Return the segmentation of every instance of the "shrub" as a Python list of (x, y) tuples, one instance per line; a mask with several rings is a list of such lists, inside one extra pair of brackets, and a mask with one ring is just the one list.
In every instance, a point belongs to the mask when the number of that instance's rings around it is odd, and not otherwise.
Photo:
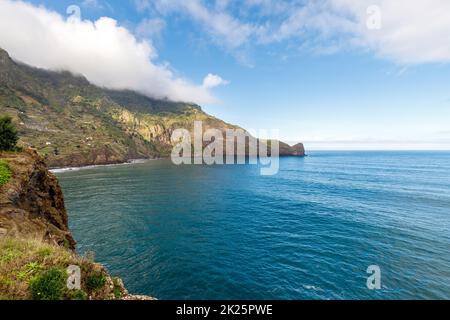
[(7, 183), (11, 177), (11, 172), (8, 165), (6, 161), (2, 160), (0, 160), (0, 186), (1, 186)]
[(37, 300), (62, 300), (65, 289), (67, 277), (67, 273), (63, 270), (58, 268), (51, 268), (45, 272), (35, 277), (31, 280), (29, 288), (30, 288), (32, 299)]
[(66, 299), (69, 300), (88, 300), (88, 296), (87, 293), (82, 290), (76, 290), (72, 291), (68, 291), (67, 296), (66, 294)]
[(17, 130), (12, 122), (12, 118), (8, 116), (2, 116), (4, 117), (0, 117), (0, 151), (15, 151), (16, 149), (16, 144), (18, 140)]
[(86, 286), (89, 291), (95, 291), (103, 287), (106, 283), (106, 276), (101, 272), (94, 272), (90, 274), (89, 274), (86, 279)]

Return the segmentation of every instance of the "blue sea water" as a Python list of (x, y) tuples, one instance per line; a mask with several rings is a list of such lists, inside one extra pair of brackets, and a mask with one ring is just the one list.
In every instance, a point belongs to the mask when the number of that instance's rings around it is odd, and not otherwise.
[[(151, 295), (163, 299), (450, 299), (450, 152), (312, 152), (307, 158), (288, 157), (281, 159), (279, 173), (274, 176), (261, 176), (258, 167), (249, 165), (219, 166), (175, 166), (166, 160), (149, 161), (143, 164), (94, 168), (57, 174), (64, 192), (70, 219), (70, 227), (78, 243), (79, 253), (96, 252), (96, 260), (106, 265), (110, 272), (121, 277), (131, 293)], [(369, 290), (366, 285), (368, 265), (378, 265), (381, 270), (381, 290)]]

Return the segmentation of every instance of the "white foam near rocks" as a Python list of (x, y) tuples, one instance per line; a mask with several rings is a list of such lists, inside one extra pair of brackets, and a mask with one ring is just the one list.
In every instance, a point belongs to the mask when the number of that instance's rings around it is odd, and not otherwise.
[(79, 167), (75, 167), (55, 168), (48, 170), (53, 173), (62, 173), (72, 171), (77, 171), (81, 170), (90, 169), (101, 167), (110, 167), (127, 165), (136, 164), (142, 164), (147, 162), (151, 160), (152, 159), (134, 159), (128, 161), (124, 163), (111, 164), (99, 165), (92, 165)]

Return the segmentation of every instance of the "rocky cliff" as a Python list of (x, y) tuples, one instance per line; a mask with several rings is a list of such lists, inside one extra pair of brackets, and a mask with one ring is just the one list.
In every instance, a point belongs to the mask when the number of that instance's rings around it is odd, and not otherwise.
[(34, 151), (28, 150), (21, 153), (0, 153), (0, 159), (6, 161), (13, 175), (11, 181), (0, 188), (0, 236), (27, 237), (44, 241), (71, 249), (75, 249), (75, 242), (68, 229), (68, 218), (61, 189), (55, 176), (47, 170), (46, 162)]
[[(43, 159), (32, 149), (18, 153), (6, 152), (0, 153), (0, 161), (7, 166), (11, 173), (9, 178), (4, 184), (0, 185), (0, 300), (23, 299), (46, 300), (112, 300), (116, 299), (127, 300), (147, 300), (154, 299), (149, 297), (129, 295), (122, 282), (119, 278), (112, 277), (102, 265), (94, 262), (92, 257), (80, 257), (75, 252), (75, 243), (68, 226), (68, 217), (64, 202), (63, 194), (56, 178), (48, 169)], [(70, 266), (76, 266), (80, 268), (81, 281), (79, 289), (72, 290), (67, 287), (68, 274), (66, 269)]]

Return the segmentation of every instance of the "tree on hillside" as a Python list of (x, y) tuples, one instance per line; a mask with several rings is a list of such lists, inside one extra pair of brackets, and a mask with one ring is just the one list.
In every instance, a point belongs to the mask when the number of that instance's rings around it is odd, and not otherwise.
[(18, 140), (17, 130), (12, 122), (12, 118), (8, 116), (3, 116), (1, 117), (0, 118), (0, 151), (14, 151), (16, 148), (16, 144)]

